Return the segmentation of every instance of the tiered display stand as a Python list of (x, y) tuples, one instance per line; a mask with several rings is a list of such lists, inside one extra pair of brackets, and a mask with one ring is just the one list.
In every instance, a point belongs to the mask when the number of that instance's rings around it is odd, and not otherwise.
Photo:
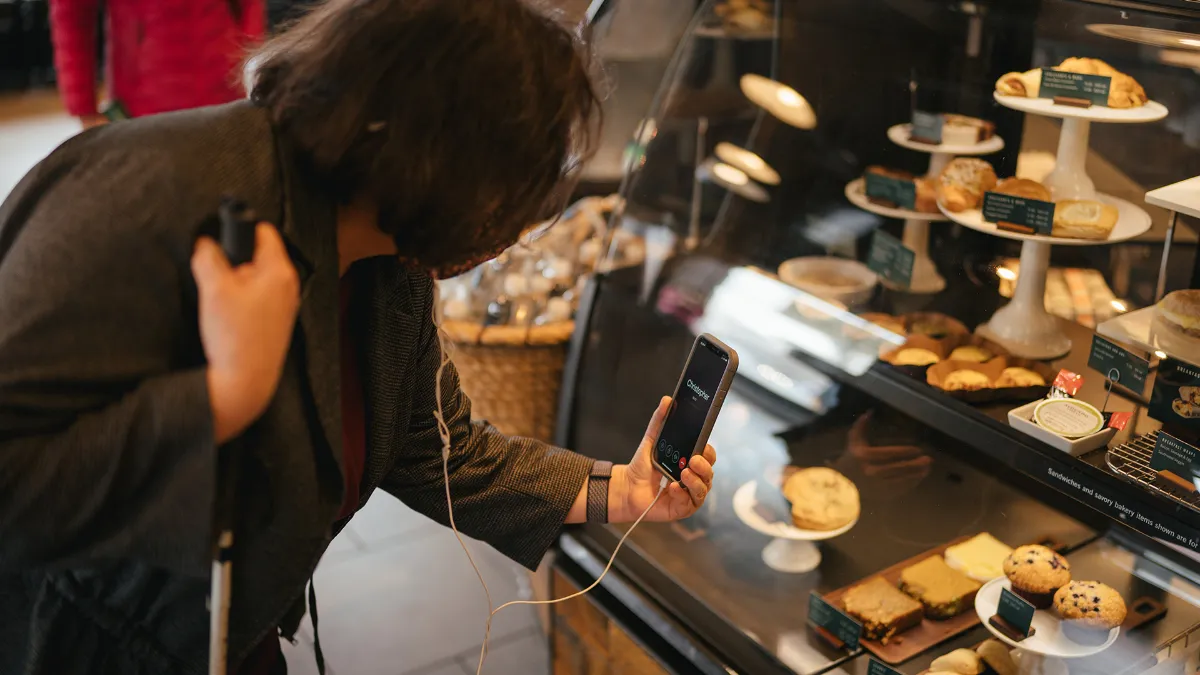
[[(928, 253), (929, 227), (931, 222), (945, 221), (946, 217), (940, 213), (926, 213), (913, 210), (880, 206), (868, 200), (865, 191), (865, 179), (859, 178), (848, 184), (845, 189), (846, 197), (858, 208), (886, 217), (904, 219), (903, 244), (915, 252), (915, 258), (911, 283), (907, 292), (922, 294), (938, 293), (945, 288), (945, 280), (938, 272)], [(1002, 138), (995, 136), (981, 143), (969, 145), (943, 144), (935, 145), (909, 140), (912, 124), (899, 124), (889, 128), (887, 134), (890, 141), (901, 147), (919, 152), (930, 153), (930, 161), (927, 176), (936, 177), (955, 156), (985, 155), (997, 152), (1005, 146)]]
[(1163, 105), (1151, 101), (1141, 108), (1115, 109), (1099, 106), (1080, 108), (1056, 104), (1050, 99), (1033, 99), (995, 94), (995, 100), (1001, 105), (1023, 112), (1063, 119), (1055, 169), (1043, 180), (1055, 201), (1066, 199), (1098, 200), (1116, 206), (1119, 212), (1118, 222), (1108, 240), (1102, 241), (1022, 234), (998, 229), (996, 224), (984, 221), (979, 209), (955, 213), (942, 209), (950, 219), (964, 226), (995, 236), (1022, 241), (1019, 277), (1012, 301), (996, 313), (977, 333), (1000, 344), (1017, 356), (1035, 359), (1052, 359), (1068, 353), (1072, 343), (1060, 327), (1058, 319), (1045, 310), (1044, 295), (1052, 245), (1094, 246), (1118, 243), (1144, 234), (1151, 227), (1151, 218), (1143, 209), (1127, 201), (1097, 192), (1085, 169), (1091, 123), (1150, 123), (1166, 118), (1168, 111)]

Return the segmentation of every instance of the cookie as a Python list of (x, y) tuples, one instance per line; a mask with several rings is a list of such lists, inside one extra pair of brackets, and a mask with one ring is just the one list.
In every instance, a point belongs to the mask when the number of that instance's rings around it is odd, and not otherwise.
[(1010, 648), (996, 639), (989, 639), (977, 647), (976, 652), (981, 658), (987, 669), (998, 675), (1018, 675), (1019, 670), (1011, 654)]
[(1122, 597), (1115, 589), (1096, 581), (1073, 581), (1057, 590), (1053, 600), (1054, 609), (1064, 620), (1062, 627), (1064, 635), (1075, 642), (1088, 645), (1098, 645), (1106, 642), (1111, 629), (1122, 624), (1126, 616), (1126, 606)]
[(958, 649), (935, 659), (930, 666), (930, 671), (937, 672), (952, 673), (958, 675), (978, 675), (984, 671), (984, 664), (980, 656), (970, 649)]
[(1047, 609), (1052, 604), (1055, 592), (1070, 582), (1071, 576), (1069, 563), (1063, 556), (1044, 546), (1036, 545), (1029, 545), (1016, 548), (1003, 564), (1003, 571), (1011, 583), (1013, 592), (1028, 601), (1039, 609)]
[(850, 480), (833, 469), (817, 467), (798, 471), (787, 479), (783, 487), (784, 496), (792, 503), (792, 516), (795, 526), (802, 529), (821, 531), (836, 530), (849, 524), (858, 518), (860, 511), (859, 491)]

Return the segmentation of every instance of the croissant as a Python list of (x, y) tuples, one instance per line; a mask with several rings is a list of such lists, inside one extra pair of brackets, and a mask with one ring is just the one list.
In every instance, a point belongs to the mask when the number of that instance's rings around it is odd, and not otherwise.
[(1035, 98), (1039, 95), (1042, 70), (1038, 68), (1023, 73), (1011, 72), (1006, 74), (997, 80), (995, 89), (999, 93), (1005, 95), (1018, 96), (1030, 98)]

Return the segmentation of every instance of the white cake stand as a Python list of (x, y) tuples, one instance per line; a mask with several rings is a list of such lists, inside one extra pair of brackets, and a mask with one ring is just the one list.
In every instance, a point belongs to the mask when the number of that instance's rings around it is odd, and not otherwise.
[(998, 237), (1022, 241), (1019, 274), (1012, 301), (997, 311), (987, 323), (976, 330), (978, 334), (1003, 346), (1016, 356), (1039, 360), (1055, 358), (1070, 352), (1072, 342), (1060, 327), (1058, 318), (1046, 311), (1044, 297), (1052, 245), (1085, 246), (1113, 244), (1139, 236), (1151, 228), (1151, 218), (1145, 211), (1130, 202), (1104, 194), (1094, 193), (1092, 198), (1117, 206), (1119, 212), (1117, 224), (1107, 240), (1102, 241), (1023, 234), (999, 229), (995, 224), (984, 221), (979, 208), (957, 213), (941, 208), (951, 220), (966, 227)]
[[(906, 209), (892, 209), (871, 203), (865, 196), (865, 179), (860, 178), (847, 185), (845, 192), (848, 199), (859, 208), (885, 217), (903, 219), (905, 223), (902, 238), (904, 246), (914, 251), (914, 264), (911, 282), (906, 291), (918, 294), (938, 293), (945, 288), (946, 281), (938, 272), (929, 255), (929, 223), (946, 220), (941, 214), (924, 213)], [(890, 141), (903, 148), (931, 154), (926, 176), (936, 177), (953, 157), (964, 155), (982, 155), (997, 152), (1004, 147), (1003, 139), (997, 136), (977, 144), (928, 144), (910, 140), (912, 125), (907, 123), (892, 126), (886, 133)]]
[(762, 558), (771, 569), (786, 573), (805, 573), (816, 569), (820, 564), (822, 557), (818, 548), (813, 542), (831, 539), (849, 532), (857, 524), (857, 519), (845, 526), (836, 530), (826, 531), (803, 530), (788, 524), (769, 522), (753, 510), (757, 504), (755, 496), (757, 481), (750, 481), (739, 488), (734, 494), (733, 503), (735, 513), (742, 521), (756, 531), (774, 538), (763, 550)]
[(1135, 124), (1156, 122), (1168, 116), (1168, 109), (1162, 104), (1152, 101), (1139, 108), (1117, 109), (1100, 106), (1084, 108), (1055, 104), (1052, 99), (1011, 96), (995, 93), (994, 98), (999, 104), (1012, 109), (1033, 114), (1063, 119), (1057, 154), (1055, 168), (1042, 182), (1049, 189), (1054, 200), (1073, 199), (1095, 200), (1096, 193), (1093, 183), (1085, 171), (1091, 122)]
[(1011, 589), (1011, 582), (1004, 576), (986, 584), (978, 591), (975, 601), (975, 608), (982, 623), (996, 638), (1017, 650), (1014, 654), (1022, 675), (1068, 675), (1068, 668), (1065, 660), (1089, 657), (1108, 649), (1116, 640), (1120, 632), (1119, 626), (1111, 629), (1106, 641), (1099, 645), (1086, 645), (1075, 642), (1064, 635), (1061, 629), (1062, 621), (1050, 610), (1036, 610), (1031, 626), (1036, 630), (1034, 635), (1020, 642), (1013, 641), (991, 625), (988, 620), (997, 613), (1002, 588)]

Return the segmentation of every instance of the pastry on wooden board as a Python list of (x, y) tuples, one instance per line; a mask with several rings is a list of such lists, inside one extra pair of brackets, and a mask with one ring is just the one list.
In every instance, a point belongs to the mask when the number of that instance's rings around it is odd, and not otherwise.
[(921, 624), (924, 614), (923, 606), (881, 577), (875, 577), (870, 580), (848, 590), (843, 597), (842, 602), (847, 614), (861, 623), (863, 627), (863, 636), (867, 639), (879, 641), (885, 644), (898, 633)]

